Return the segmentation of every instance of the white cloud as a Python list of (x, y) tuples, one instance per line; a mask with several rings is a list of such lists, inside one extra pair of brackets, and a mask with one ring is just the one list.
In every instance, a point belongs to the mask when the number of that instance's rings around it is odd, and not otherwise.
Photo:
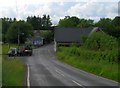
[(54, 15), (52, 17), (51, 15), (52, 23), (54, 23), (54, 25), (57, 25), (59, 21), (59, 20), (64, 18), (64, 16), (60, 16), (62, 17)]
[[(98, 20), (98, 19), (104, 17), (108, 17), (112, 18), (116, 16), (117, 14), (117, 10), (118, 8), (117, 3), (113, 2), (115, 3), (107, 2), (102, 3), (104, 2), (96, 2), (90, 1), (92, 2), (88, 2), (83, 4), (79, 3), (74, 6), (73, 6), (66, 12), (72, 16), (74, 15), (79, 17), (82, 18), (93, 18), (94, 20)], [(97, 19), (95, 18), (99, 18)]]
[(37, 15), (42, 16), (44, 14), (49, 14), (51, 17), (53, 23), (56, 25), (60, 18), (62, 18), (67, 15), (73, 16), (77, 16), (81, 18), (84, 18), (93, 19), (97, 21), (101, 17), (108, 17), (113, 18), (119, 13), (117, 12), (118, 6), (118, 0), (114, 0), (114, 3), (113, 0), (100, 0), (102, 1), (98, 0), (75, 0), (77, 1), (73, 0), (2, 0), (0, 3), (0, 12), (2, 15), (0, 14), (0, 17), (12, 17), (10, 18), (16, 17), (20, 19), (26, 19), (28, 15), (29, 16), (34, 15), (39, 16)]

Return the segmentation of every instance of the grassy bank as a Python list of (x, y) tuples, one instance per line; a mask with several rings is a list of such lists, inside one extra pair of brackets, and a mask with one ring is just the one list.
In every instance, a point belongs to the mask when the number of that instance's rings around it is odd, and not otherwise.
[(16, 59), (11, 59), (3, 58), (2, 61), (2, 85), (5, 86), (23, 86), (23, 84), (25, 76), (25, 69), (26, 71), (25, 66), (19, 59), (14, 58)]
[[(84, 70), (88, 72), (90, 72), (94, 74), (108, 78), (113, 80), (118, 81), (118, 75), (120, 75), (118, 72), (118, 63), (114, 63), (108, 61), (110, 60), (99, 59), (101, 58), (95, 58), (95, 57), (100, 55), (99, 53), (101, 52), (94, 52), (93, 50), (93, 52), (85, 50), (83, 51), (82, 49), (80, 53), (81, 53), (81, 56), (79, 56), (74, 53), (75, 54), (71, 53), (70, 55), (70, 51), (72, 48), (70, 50), (70, 46), (69, 48), (67, 47), (61, 47), (59, 52), (57, 52), (58, 59), (61, 60), (61, 61), (71, 65), (77, 68)], [(90, 57), (90, 52), (91, 53), (94, 53), (92, 54), (91, 55)], [(92, 55), (93, 57), (92, 59), (91, 57)], [(89, 53), (89, 57), (88, 55)]]
[(120, 74), (118, 70), (118, 63), (119, 65), (118, 58), (118, 44), (116, 39), (112, 37), (105, 34), (96, 34), (92, 36), (87, 39), (83, 46), (78, 47), (75, 45), (69, 46), (71, 47), (59, 46), (57, 54), (58, 59), (75, 67), (86, 71), (103, 77), (114, 80), (120, 82), (120, 79), (118, 78)]
[[(5, 86), (23, 86), (23, 83), (25, 78), (25, 74), (26, 68), (25, 64), (23, 64), (23, 63), (20, 59), (16, 58), (7, 58), (7, 56), (2, 56), (2, 61), (1, 59), (2, 65), (2, 85)], [(2, 47), (2, 54), (7, 54), (9, 49), (9, 45), (7, 44), (3, 44)], [(18, 47), (17, 44), (10, 44), (10, 47), (16, 47), (17, 48)]]

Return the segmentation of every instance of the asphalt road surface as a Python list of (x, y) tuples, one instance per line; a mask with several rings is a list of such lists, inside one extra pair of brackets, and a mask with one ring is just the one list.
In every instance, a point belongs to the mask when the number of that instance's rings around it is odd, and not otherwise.
[(33, 56), (27, 57), (26, 57), (22, 60), (27, 64), (28, 68), (27, 77), (27, 86), (67, 86), (71, 87), (86, 88), (91, 86), (92, 88), (95, 87), (95, 88), (101, 86), (105, 88), (108, 86), (114, 88), (119, 88), (114, 86), (118, 86), (118, 84), (117, 82), (106, 79), (92, 74), (86, 72), (73, 67), (69, 65), (63, 63), (56, 59), (56, 57), (53, 48), (53, 44), (49, 44), (51, 45), (46, 45), (39, 48), (33, 50)]

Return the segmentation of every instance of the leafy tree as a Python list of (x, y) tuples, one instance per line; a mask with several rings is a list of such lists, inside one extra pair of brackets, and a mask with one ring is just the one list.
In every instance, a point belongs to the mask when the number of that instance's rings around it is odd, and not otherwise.
[(94, 25), (94, 21), (90, 19), (89, 20), (85, 19), (80, 19), (80, 21), (78, 25), (76, 26), (81, 28), (92, 27)]
[(34, 17), (29, 17), (27, 18), (27, 22), (31, 24), (32, 25), (34, 30), (37, 29), (39, 29), (38, 25), (39, 27), (38, 23), (38, 19), (35, 15)]
[(47, 17), (46, 27), (49, 28), (50, 28), (52, 24), (49, 14)]
[(27, 20), (27, 22), (31, 24), (32, 25), (34, 30), (38, 29), (36, 30), (43, 29), (47, 29), (51, 27), (52, 23), (49, 15), (43, 15), (43, 17), (38, 17), (40, 16), (36, 17), (36, 16), (31, 17), (33, 16), (29, 17), (28, 15)]
[(120, 16), (116, 16), (112, 21), (115, 26), (119, 26), (120, 28)]
[(24, 43), (26, 39), (27, 38), (31, 36), (33, 31), (32, 28), (33, 27), (29, 24), (23, 21), (20, 21), (12, 23), (10, 27), (7, 32), (6, 37), (8, 42), (11, 43), (17, 43), (18, 41), (18, 34), (20, 37), (20, 43)]
[(103, 31), (108, 34), (118, 38), (119, 36), (120, 38), (120, 25), (119, 20), (120, 22), (120, 17), (116, 17), (112, 20), (109, 18), (101, 18), (100, 21), (98, 21), (95, 25), (101, 28), (102, 28)]
[(71, 17), (69, 16), (65, 16), (65, 18), (64, 19), (60, 19), (59, 24), (58, 26), (61, 27), (76, 27), (77, 26), (79, 22), (79, 18), (75, 17), (76, 16)]
[(6, 36), (5, 38), (6, 33), (12, 22), (12, 19), (10, 18), (1, 18), (2, 22), (2, 41), (5, 42), (6, 40)]

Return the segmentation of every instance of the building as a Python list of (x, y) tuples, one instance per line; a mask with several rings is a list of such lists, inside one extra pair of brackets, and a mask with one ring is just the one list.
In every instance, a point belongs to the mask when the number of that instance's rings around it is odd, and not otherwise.
[(58, 47), (56, 47), (58, 43), (68, 45), (72, 43), (76, 43), (80, 45), (81, 45), (83, 41), (82, 42), (82, 37), (85, 36), (90, 36), (93, 32), (97, 32), (102, 30), (101, 29), (97, 27), (93, 28), (55, 28), (54, 33), (54, 42), (55, 44), (54, 49), (56, 52), (57, 48)]

